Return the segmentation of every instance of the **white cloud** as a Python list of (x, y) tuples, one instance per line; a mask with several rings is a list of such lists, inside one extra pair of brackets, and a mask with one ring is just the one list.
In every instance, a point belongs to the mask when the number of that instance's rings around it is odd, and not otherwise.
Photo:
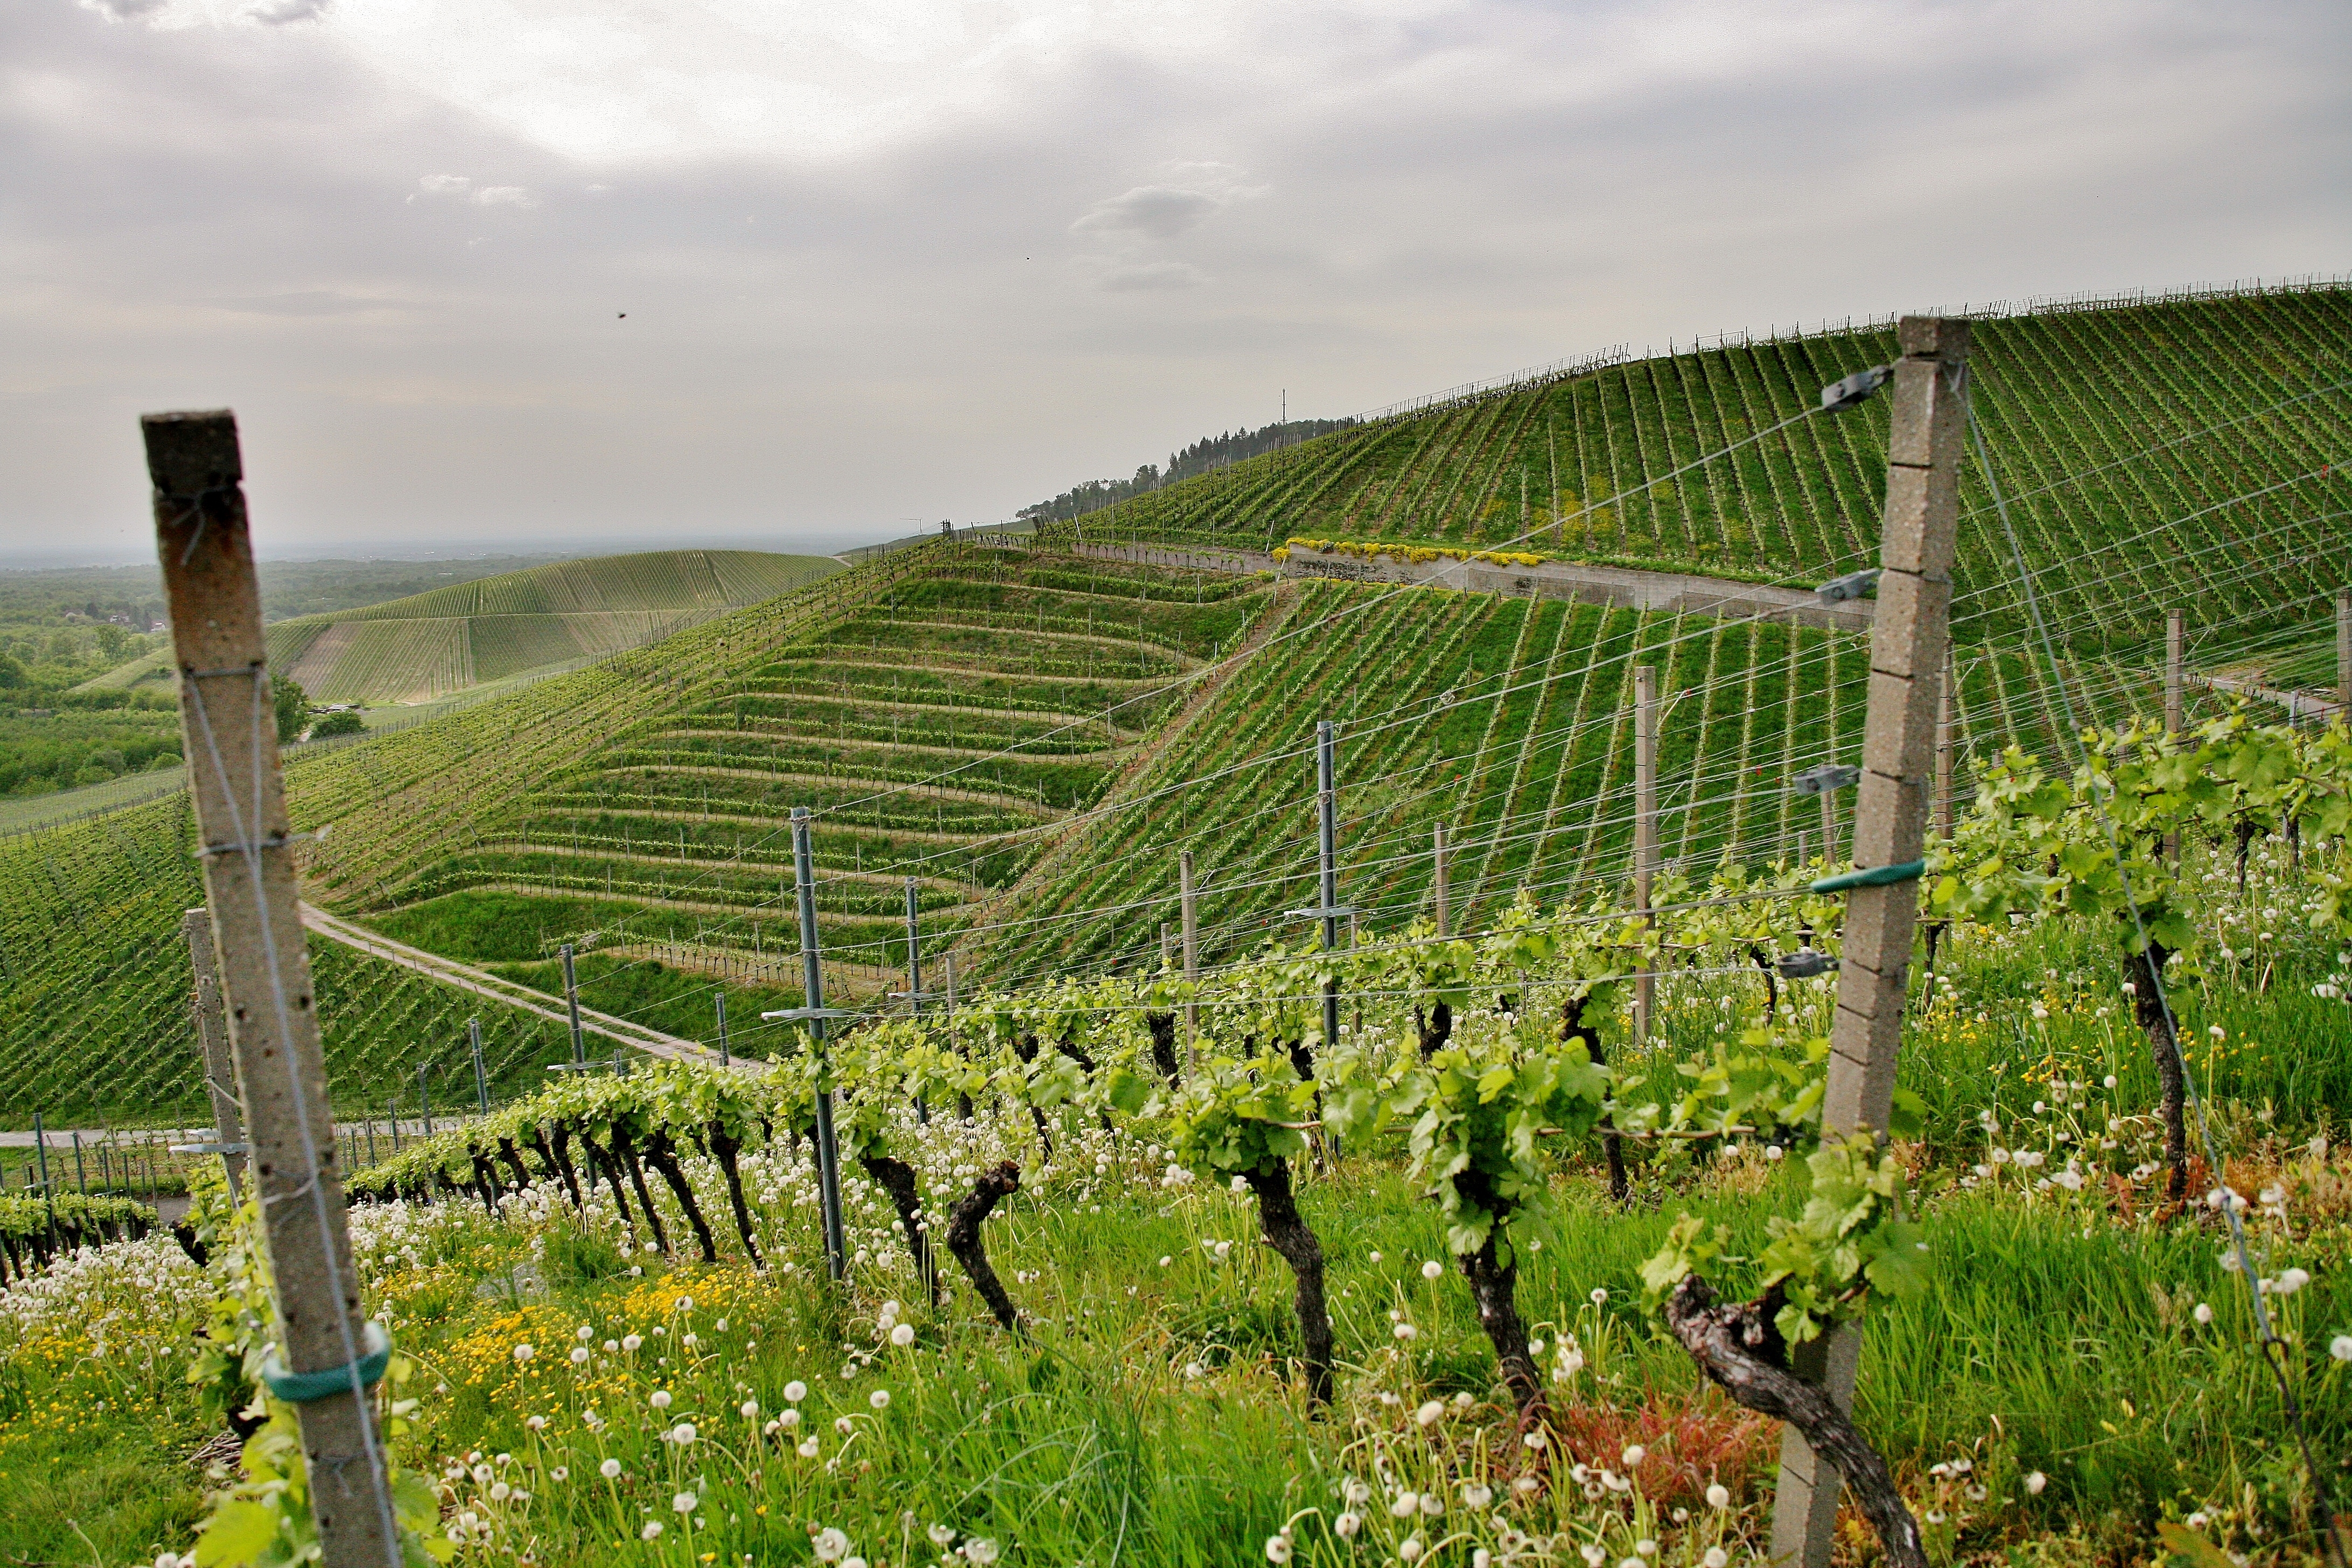
[(510, 185), (487, 186), (476, 192), (471, 199), (475, 205), (482, 206), (511, 206), (527, 208), (538, 205), (538, 199), (525, 187)]
[(428, 195), (451, 195), (464, 192), (471, 186), (471, 180), (468, 176), (451, 174), (434, 174), (422, 177), (419, 182), (420, 190)]

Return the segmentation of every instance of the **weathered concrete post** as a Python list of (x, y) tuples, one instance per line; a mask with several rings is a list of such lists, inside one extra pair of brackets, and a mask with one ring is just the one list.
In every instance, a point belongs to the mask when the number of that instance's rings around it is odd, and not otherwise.
[[(1961, 446), (1966, 416), (1966, 321), (1908, 316), (1900, 322), (1881, 563), (1873, 631), (1869, 697), (1852, 856), (1857, 868), (1848, 884), (1840, 982), (1822, 1117), (1824, 1136), (1885, 1130), (1890, 1117), (1916, 918), (1942, 665), (1947, 652)], [(1842, 1481), (1792, 1428), (1785, 1428), (1770, 1555), (1785, 1568), (1827, 1568)], [(1851, 1407), (1862, 1340), (1856, 1325), (1816, 1340), (1794, 1359), (1799, 1373), (1820, 1381), (1841, 1407)]]

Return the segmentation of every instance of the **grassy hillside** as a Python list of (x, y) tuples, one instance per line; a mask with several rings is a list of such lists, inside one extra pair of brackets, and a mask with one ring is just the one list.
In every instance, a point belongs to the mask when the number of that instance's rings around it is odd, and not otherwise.
[[(554, 563), (457, 584), (364, 607), (277, 623), (268, 634), (271, 662), (299, 681), (315, 701), (333, 703), (416, 703), (535, 669), (605, 656), (652, 642), (727, 610), (776, 596), (841, 568), (830, 558), (737, 551), (673, 551), (619, 555)], [(111, 671), (94, 684), (127, 686), (163, 677), (170, 663), (165, 651)]]
[[(1821, 761), (1857, 761), (1866, 649), (1855, 635), (1417, 589), (1389, 591), (1071, 554), (1049, 538), (1032, 548), (931, 540), (742, 609), (714, 615), (710, 600), (742, 589), (721, 557), (656, 583), (607, 566), (599, 589), (569, 566), (454, 587), (333, 623), (286, 656), (353, 669), (408, 637), (407, 669), (537, 658), (524, 625), (633, 614), (700, 617), (664, 640), (289, 771), (298, 825), (332, 831), (309, 849), (310, 897), (416, 943), (551, 985), (550, 955), (567, 940), (595, 955), (596, 981), (692, 1033), (714, 980), (797, 995), (789, 808), (814, 810), (818, 908), (836, 984), (865, 996), (900, 984), (906, 878), (915, 877), (927, 943), (955, 946), (969, 983), (1150, 961), (1174, 907), (1178, 852), (1198, 858), (1207, 957), (1307, 931), (1280, 913), (1310, 902), (1312, 724), (1339, 721), (1342, 897), (1381, 930), (1429, 908), (1431, 829), (1452, 829), (1456, 921), (1486, 919), (1526, 883), (1557, 897), (1580, 877), (1622, 875), (1632, 828), (1629, 671), (1639, 658), (1661, 671), (1661, 852), (1698, 870), (1728, 850), (1752, 862), (1822, 849), (1819, 803), (1788, 794), (1789, 776)], [(2346, 433), (2341, 290), (2054, 313), (1979, 324), (1978, 405), (2027, 558), (2063, 642), (2077, 721), (2152, 703), (2163, 606), (2189, 608), (2193, 664), (2235, 668), (2252, 651), (2313, 648), (2330, 593), (2352, 575), (2345, 479), (2330, 466)], [(1544, 458), (1528, 515), (1569, 554), (1807, 583), (1866, 558), (1883, 486), (1884, 399), (1836, 419), (1813, 417), (1664, 485), (1643, 480), (1811, 405), (1820, 382), (1892, 352), (1882, 332), (1712, 349), (1493, 394), (1289, 448), (1084, 519), (1085, 540), (1261, 545), (1296, 535), (1495, 543), (1517, 528), (1517, 475)], [(2054, 747), (2067, 718), (2032, 661), (1998, 520), (1968, 481), (1955, 720), (1964, 748)], [(89, 1049), (146, 1050), (123, 1015), (92, 1025)], [(57, 898), (26, 883), (25, 919), (56, 923)], [(488, 625), (508, 628), (515, 651), (486, 654)], [(656, 961), (672, 979), (635, 994)], [(468, 628), (427, 647), (430, 626)]]
[[(1667, 480), (1678, 468), (1816, 407), (1822, 384), (1896, 355), (1891, 322), (1864, 330), (1735, 343), (1629, 363), (1366, 424), (1088, 514), (1084, 537), (1274, 547), (1288, 536), (1487, 545), (1533, 532), (1535, 548), (1574, 559), (1726, 571), (1805, 584), (1858, 563), (1874, 548), (1889, 405), (1884, 395), (1842, 416), (1805, 417), (1721, 460)], [(2161, 637), (2165, 606), (2191, 605), (2202, 623), (2259, 626), (2352, 580), (2352, 479), (2343, 468), (2352, 390), (2352, 290), (2335, 288), (2051, 311), (1975, 323), (1973, 405), (2031, 564), (2067, 637), (2084, 651), (2137, 647)], [(1966, 474), (1958, 586), (1979, 635), (2018, 626), (2015, 568), (1982, 478)], [(2150, 548), (2149, 532), (2199, 513), (2197, 548)]]

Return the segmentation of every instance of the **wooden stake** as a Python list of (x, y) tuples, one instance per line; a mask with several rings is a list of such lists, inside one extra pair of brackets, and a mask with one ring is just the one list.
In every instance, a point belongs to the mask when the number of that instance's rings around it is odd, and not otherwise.
[[(189, 944), (194, 984), (193, 1000), (208, 1096), (214, 1115), (215, 1141), (226, 1149), (245, 1142), (242, 1109), (236, 1086), (237, 1082), (215, 959), (214, 936), (209, 910), (199, 907), (184, 912), (184, 931)], [(223, 1155), (233, 1207), (242, 1207), (241, 1187), (247, 1165), (246, 1153), (239, 1152)]]
[(1823, 853), (1826, 865), (1833, 871), (1839, 860), (1839, 828), (1835, 790), (1823, 789), (1820, 794), (1819, 800), (1822, 822)]
[(296, 1405), (325, 1568), (400, 1568), (403, 1555), (372, 1404), (360, 1388), (367, 1333), (350, 1244), (314, 998), (298, 901), (298, 874), (283, 792), (271, 690), (234, 416), (220, 412), (149, 416), (142, 418), (163, 573), (181, 682), (184, 749), (203, 847), (199, 854), (217, 948), (219, 976), (278, 1301), (282, 1362), (295, 1374), (350, 1369), (349, 1386)]
[[(1656, 784), (1657, 693), (1655, 667), (1647, 664), (1634, 666), (1635, 710), (1634, 717), (1635, 825), (1633, 860), (1636, 913), (1646, 928), (1650, 917), (1656, 856)], [(1645, 960), (1635, 982), (1634, 1030), (1636, 1047), (1645, 1044), (1650, 1031), (1654, 996), (1651, 966)]]
[[(1906, 316), (1897, 329), (1903, 357), (1896, 368), (1868, 703), (1853, 848), (1856, 867), (1874, 868), (1916, 862), (1924, 847), (1941, 666), (1947, 653), (1969, 331), (1966, 321)], [(1916, 879), (1849, 891), (1822, 1126), (1824, 1137), (1886, 1129), (1891, 1110), (1918, 893)], [(1828, 1568), (1840, 1488), (1838, 1474), (1786, 1427), (1769, 1556), (1784, 1568)], [(1861, 1346), (1859, 1326), (1847, 1326), (1809, 1344), (1793, 1358), (1799, 1374), (1822, 1383), (1839, 1407), (1850, 1410)]]

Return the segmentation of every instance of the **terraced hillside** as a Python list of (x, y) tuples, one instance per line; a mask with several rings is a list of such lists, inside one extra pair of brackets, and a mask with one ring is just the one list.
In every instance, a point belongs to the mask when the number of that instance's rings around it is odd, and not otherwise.
[[(1848, 331), (1750, 341), (1621, 363), (1369, 423), (1087, 515), (1085, 538), (1274, 547), (1291, 536), (1482, 547), (1531, 534), (1531, 549), (1572, 559), (1692, 568), (1806, 585), (1863, 562), (1874, 545), (1884, 471), (1887, 400), (1834, 416), (1807, 416), (1826, 382), (1895, 356), (1892, 322)], [(2194, 605), (2206, 626), (2265, 627), (2352, 578), (2352, 478), (2344, 468), (2352, 408), (2352, 290), (2333, 287), (2043, 310), (1975, 323), (1973, 405), (2039, 586), (2068, 639), (2083, 650), (2141, 648), (2160, 637), (2166, 605)], [(2014, 564), (1982, 477), (1967, 475), (1958, 580), (1980, 635), (2020, 626)], [(2166, 525), (2196, 517), (2194, 547), (2154, 547)], [(1735, 456), (1672, 477), (1704, 454), (1745, 441)]]
[[(654, 942), (700, 943), (789, 981), (797, 931), (787, 814), (794, 805), (818, 812), (819, 915), (846, 978), (881, 982), (901, 960), (905, 876), (917, 874), (926, 928), (941, 942), (1021, 874), (1046, 826), (1097, 799), (1184, 690), (1170, 683), (1236, 641), (1272, 601), (1258, 579), (1034, 555), (1018, 550), (932, 543), (664, 644), (600, 682), (572, 677), (483, 710), (480, 750), (441, 758), (432, 736), (370, 747), (378, 771), (425, 759), (409, 782), (330, 764), (297, 778), (297, 814), (322, 816), (376, 795), (320, 848), (313, 867), (324, 899), (392, 932), (460, 956), (517, 961), (542, 955), (550, 931), (625, 948)], [(399, 823), (462, 817), (434, 837), (404, 833)]]
[[(671, 551), (611, 556), (555, 563), (456, 584), (362, 608), (279, 622), (268, 630), (272, 664), (296, 679), (315, 702), (371, 704), (419, 702), (535, 670), (600, 658), (653, 642), (731, 609), (777, 596), (841, 568), (832, 558), (737, 551)], [(166, 676), (169, 659), (160, 656), (100, 679), (119, 686)]]

